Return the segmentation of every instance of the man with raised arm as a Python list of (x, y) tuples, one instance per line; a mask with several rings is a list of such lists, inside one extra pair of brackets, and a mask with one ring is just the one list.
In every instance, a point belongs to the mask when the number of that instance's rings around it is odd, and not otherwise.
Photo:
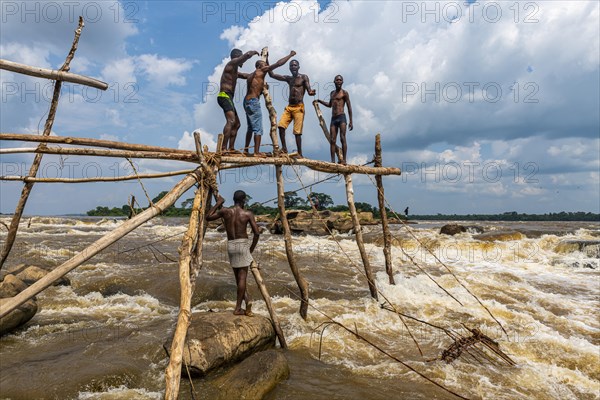
[(343, 78), (340, 74), (334, 78), (335, 90), (331, 92), (329, 102), (319, 100), (317, 101), (325, 106), (332, 108), (332, 116), (330, 126), (330, 134), (331, 138), (330, 147), (331, 162), (335, 163), (336, 144), (337, 136), (339, 131), (343, 157), (342, 159), (337, 161), (341, 164), (346, 164), (347, 160), (347, 145), (346, 134), (347, 122), (344, 107), (347, 105), (349, 117), (349, 122), (348, 127), (351, 132), (353, 128), (352, 108), (348, 92), (342, 89), (343, 82)]
[(268, 64), (268, 57), (266, 62), (262, 60), (258, 60), (255, 65), (256, 70), (247, 76), (247, 93), (244, 99), (244, 109), (246, 113), (248, 129), (247, 129), (244, 153), (248, 156), (248, 151), (253, 133), (254, 135), (254, 157), (265, 157), (266, 155), (260, 152), (260, 145), (263, 132), (262, 127), (262, 113), (259, 99), (264, 86), (264, 81), (266, 73), (271, 71), (283, 65), (292, 57), (296, 54), (295, 51), (291, 51), (289, 55), (279, 60), (275, 63), (271, 65)]
[(298, 73), (300, 66), (298, 60), (292, 60), (289, 64), (289, 68), (292, 75), (279, 75), (270, 71), (269, 76), (274, 79), (281, 81), (287, 82), (289, 86), (289, 103), (286, 107), (282, 115), (278, 126), (281, 143), (281, 151), (287, 154), (287, 149), (285, 137), (285, 132), (292, 120), (294, 121), (293, 132), (296, 140), (298, 156), (302, 159), (302, 132), (304, 117), (304, 107), (303, 98), (306, 91), (311, 96), (316, 95), (316, 91), (311, 89), (308, 76), (303, 74)]
[(220, 150), (226, 153), (235, 153), (235, 141), (240, 124), (240, 121), (236, 110), (233, 101), (237, 80), (238, 78), (245, 79), (249, 76), (245, 73), (238, 72), (238, 68), (242, 66), (242, 64), (253, 56), (260, 54), (256, 51), (249, 51), (244, 54), (238, 49), (233, 49), (230, 54), (230, 60), (226, 65), (221, 76), (219, 93), (217, 99), (219, 106), (223, 109), (226, 121), (225, 125), (223, 129), (224, 139), (222, 146)]
[[(207, 215), (207, 220), (212, 221), (221, 218), (225, 227), (228, 239), (227, 248), (230, 264), (233, 269), (236, 281), (237, 291), (237, 296), (236, 305), (233, 314), (238, 315), (252, 315), (251, 310), (251, 303), (246, 288), (246, 280), (249, 267), (253, 260), (251, 253), (253, 252), (258, 242), (260, 232), (252, 212), (244, 209), (246, 198), (246, 194), (243, 190), (238, 190), (233, 194), (234, 206), (230, 208), (221, 208), (225, 200), (219, 195), (217, 202), (209, 211)], [(253, 233), (253, 238), (251, 244), (246, 230), (249, 224)], [(247, 307), (245, 311), (241, 306), (244, 299)]]

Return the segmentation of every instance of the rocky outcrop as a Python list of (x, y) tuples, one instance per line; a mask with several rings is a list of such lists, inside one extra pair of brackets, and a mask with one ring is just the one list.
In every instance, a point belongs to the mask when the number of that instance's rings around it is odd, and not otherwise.
[(452, 235), (452, 236), (457, 234), (466, 232), (468, 230), (464, 226), (456, 224), (448, 224), (443, 226), (442, 226), (440, 230), (440, 234)]
[[(328, 235), (335, 230), (339, 233), (346, 233), (352, 231), (354, 226), (349, 212), (334, 212), (327, 210), (317, 212), (300, 210), (288, 210), (286, 213), (292, 233), (299, 234), (306, 234), (318, 236), (323, 236)], [(358, 212), (359, 223), (363, 226), (374, 225), (379, 223), (373, 216), (371, 212)], [(268, 227), (272, 234), (282, 234), (283, 232), (281, 221), (278, 219)]]
[[(230, 312), (221, 312), (215, 313), (203, 312), (201, 313), (193, 313), (188, 331), (182, 359), (189, 367), (191, 374), (202, 376), (224, 365), (231, 364), (248, 357), (254, 353), (275, 347), (275, 333), (271, 323), (267, 318), (260, 316), (247, 317), (234, 315)], [(170, 350), (171, 340), (164, 344), (167, 354)]]
[[(44, 276), (51, 271), (51, 269), (37, 266), (29, 266), (25, 264), (18, 264), (20, 265), (11, 266), (4, 269), (0, 274), (0, 279), (3, 279), (5, 275), (10, 274), (14, 275), (24, 282), (26, 285), (30, 285), (40, 279)], [(67, 277), (62, 277), (53, 284), (54, 286), (63, 285), (70, 285), (70, 281)]]
[(592, 258), (596, 258), (600, 259), (600, 240), (562, 240), (555, 248), (555, 252), (560, 253), (568, 253), (578, 251), (585, 253), (588, 257)]
[[(18, 264), (20, 265), (9, 266), (3, 269), (0, 273), (0, 301), (6, 301), (5, 298), (13, 297), (49, 273), (52, 269), (35, 266), (29, 266), (25, 264)], [(4, 317), (0, 318), (0, 335), (10, 332), (23, 325), (31, 319), (38, 312), (38, 306), (35, 298), (29, 300)], [(70, 280), (63, 276), (52, 285), (70, 285)]]
[(520, 232), (514, 231), (498, 231), (494, 232), (490, 232), (478, 235), (472, 237), (477, 240), (490, 242), (495, 241), (510, 241), (521, 240), (526, 236)]
[[(38, 309), (37, 302), (33, 299), (31, 299), (26, 302), (5, 316), (0, 319), (0, 336), (10, 332), (21, 326), (30, 320), (37, 313)], [(0, 282), (0, 303), (8, 301), (7, 298), (13, 297), (26, 288), (28, 288), (26, 284), (14, 275), (9, 274), (4, 277), (3, 282)]]
[(482, 233), (485, 231), (482, 227), (474, 225), (469, 225), (465, 226), (457, 224), (448, 224), (443, 226), (442, 226), (440, 230), (440, 234), (453, 235), (461, 233), (468, 232), (472, 234)]
[(217, 394), (216, 400), (244, 399), (245, 400), (260, 400), (276, 386), (279, 382), (289, 377), (289, 368), (287, 360), (281, 351), (275, 350), (268, 350), (254, 354), (237, 365), (223, 375), (211, 382), (211, 386), (215, 387)]

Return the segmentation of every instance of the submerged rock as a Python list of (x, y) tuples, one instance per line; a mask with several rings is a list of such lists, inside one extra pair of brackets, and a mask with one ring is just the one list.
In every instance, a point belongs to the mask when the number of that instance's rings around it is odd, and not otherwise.
[[(18, 265), (9, 267), (1, 273), (0, 278), (1, 279), (8, 274), (14, 275), (24, 282), (25, 284), (30, 285), (34, 283), (43, 277), (52, 270), (50, 268), (23, 264)], [(70, 280), (63, 276), (54, 282), (52, 286), (65, 285), (70, 285)]]
[(600, 258), (600, 240), (563, 240), (554, 248), (555, 252), (560, 253), (568, 253), (578, 251), (584, 252), (588, 257), (595, 258)]
[(218, 390), (217, 400), (243, 399), (246, 400), (260, 400), (276, 386), (281, 381), (289, 378), (289, 366), (287, 360), (281, 351), (273, 350), (268, 350), (254, 354), (237, 365), (225, 374), (211, 382), (211, 385)]
[[(196, 375), (203, 375), (222, 366), (233, 363), (248, 357), (254, 353), (275, 347), (275, 332), (269, 319), (261, 316), (255, 316), (251, 317), (234, 315), (230, 312), (221, 312), (215, 313), (203, 312), (192, 314), (191, 322), (187, 335), (183, 355), (183, 360), (189, 367), (191, 372)], [(171, 346), (171, 340), (163, 345), (168, 354)]]
[(478, 235), (472, 237), (477, 240), (490, 242), (495, 241), (511, 241), (522, 240), (526, 236), (520, 232), (514, 231), (497, 231), (495, 232), (491, 232), (485, 233)]

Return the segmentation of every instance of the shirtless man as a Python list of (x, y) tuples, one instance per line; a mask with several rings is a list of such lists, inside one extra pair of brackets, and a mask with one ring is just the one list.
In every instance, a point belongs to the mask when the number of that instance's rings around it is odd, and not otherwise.
[[(251, 253), (254, 251), (259, 239), (259, 229), (257, 225), (252, 212), (244, 209), (246, 198), (246, 192), (239, 190), (233, 194), (234, 206), (230, 208), (221, 208), (225, 200), (219, 195), (217, 202), (209, 211), (207, 215), (207, 221), (213, 221), (221, 218), (225, 227), (228, 239), (227, 248), (230, 264), (232, 268), (236, 279), (237, 291), (237, 297), (234, 315), (251, 315), (251, 303), (246, 288), (246, 280), (248, 272), (248, 268), (251, 264), (253, 260)], [(253, 233), (252, 243), (248, 238), (247, 228), (249, 224)], [(243, 299), (247, 305), (245, 310), (241, 308)]]
[(282, 115), (278, 126), (281, 143), (281, 151), (287, 154), (287, 149), (285, 137), (285, 131), (293, 119), (294, 122), (293, 129), (296, 141), (298, 156), (302, 158), (302, 142), (301, 138), (304, 118), (304, 107), (303, 98), (306, 90), (311, 97), (315, 95), (316, 91), (311, 89), (308, 76), (303, 74), (298, 73), (300, 66), (298, 60), (292, 60), (289, 64), (289, 68), (292, 75), (279, 75), (269, 71), (269, 76), (274, 79), (287, 82), (289, 86), (289, 103), (286, 107)]
[(331, 138), (330, 147), (331, 163), (335, 162), (336, 145), (337, 135), (339, 131), (342, 148), (343, 159), (337, 161), (341, 164), (346, 164), (347, 160), (347, 152), (346, 129), (347, 125), (346, 116), (344, 112), (344, 107), (347, 105), (349, 117), (349, 122), (348, 127), (351, 132), (353, 128), (352, 108), (348, 92), (342, 89), (343, 79), (342, 75), (338, 75), (334, 78), (335, 90), (330, 93), (330, 99), (328, 103), (318, 99), (319, 103), (332, 108), (332, 117), (330, 125), (330, 132)]
[(254, 157), (263, 157), (267, 156), (259, 151), (263, 132), (262, 129), (262, 114), (259, 99), (264, 86), (264, 81), (266, 73), (271, 71), (283, 65), (292, 57), (296, 54), (295, 51), (291, 51), (289, 55), (281, 59), (272, 65), (268, 65), (268, 58), (267, 62), (260, 60), (255, 63), (256, 70), (247, 76), (247, 93), (243, 103), (246, 114), (248, 127), (246, 135), (245, 149), (244, 152), (247, 156), (253, 132), (254, 134)]
[(224, 139), (221, 149), (222, 152), (229, 153), (235, 153), (235, 141), (240, 124), (240, 121), (236, 110), (233, 101), (237, 80), (238, 78), (245, 79), (249, 76), (245, 73), (238, 72), (238, 68), (242, 66), (242, 64), (253, 56), (260, 54), (256, 51), (249, 51), (244, 54), (238, 49), (233, 49), (230, 54), (231, 59), (226, 65), (223, 71), (220, 82), (220, 91), (217, 98), (218, 105), (223, 109), (226, 120), (225, 125), (223, 129)]

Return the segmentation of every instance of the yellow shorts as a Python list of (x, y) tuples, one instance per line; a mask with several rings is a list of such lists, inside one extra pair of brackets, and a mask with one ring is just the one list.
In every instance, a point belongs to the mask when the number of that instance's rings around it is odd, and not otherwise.
[(291, 106), (291, 105), (286, 106), (284, 111), (279, 122), (278, 126), (286, 129), (290, 124), (292, 120), (294, 121), (293, 130), (294, 135), (301, 135), (303, 126), (304, 114), (304, 105), (305, 104), (301, 103), (296, 105)]

